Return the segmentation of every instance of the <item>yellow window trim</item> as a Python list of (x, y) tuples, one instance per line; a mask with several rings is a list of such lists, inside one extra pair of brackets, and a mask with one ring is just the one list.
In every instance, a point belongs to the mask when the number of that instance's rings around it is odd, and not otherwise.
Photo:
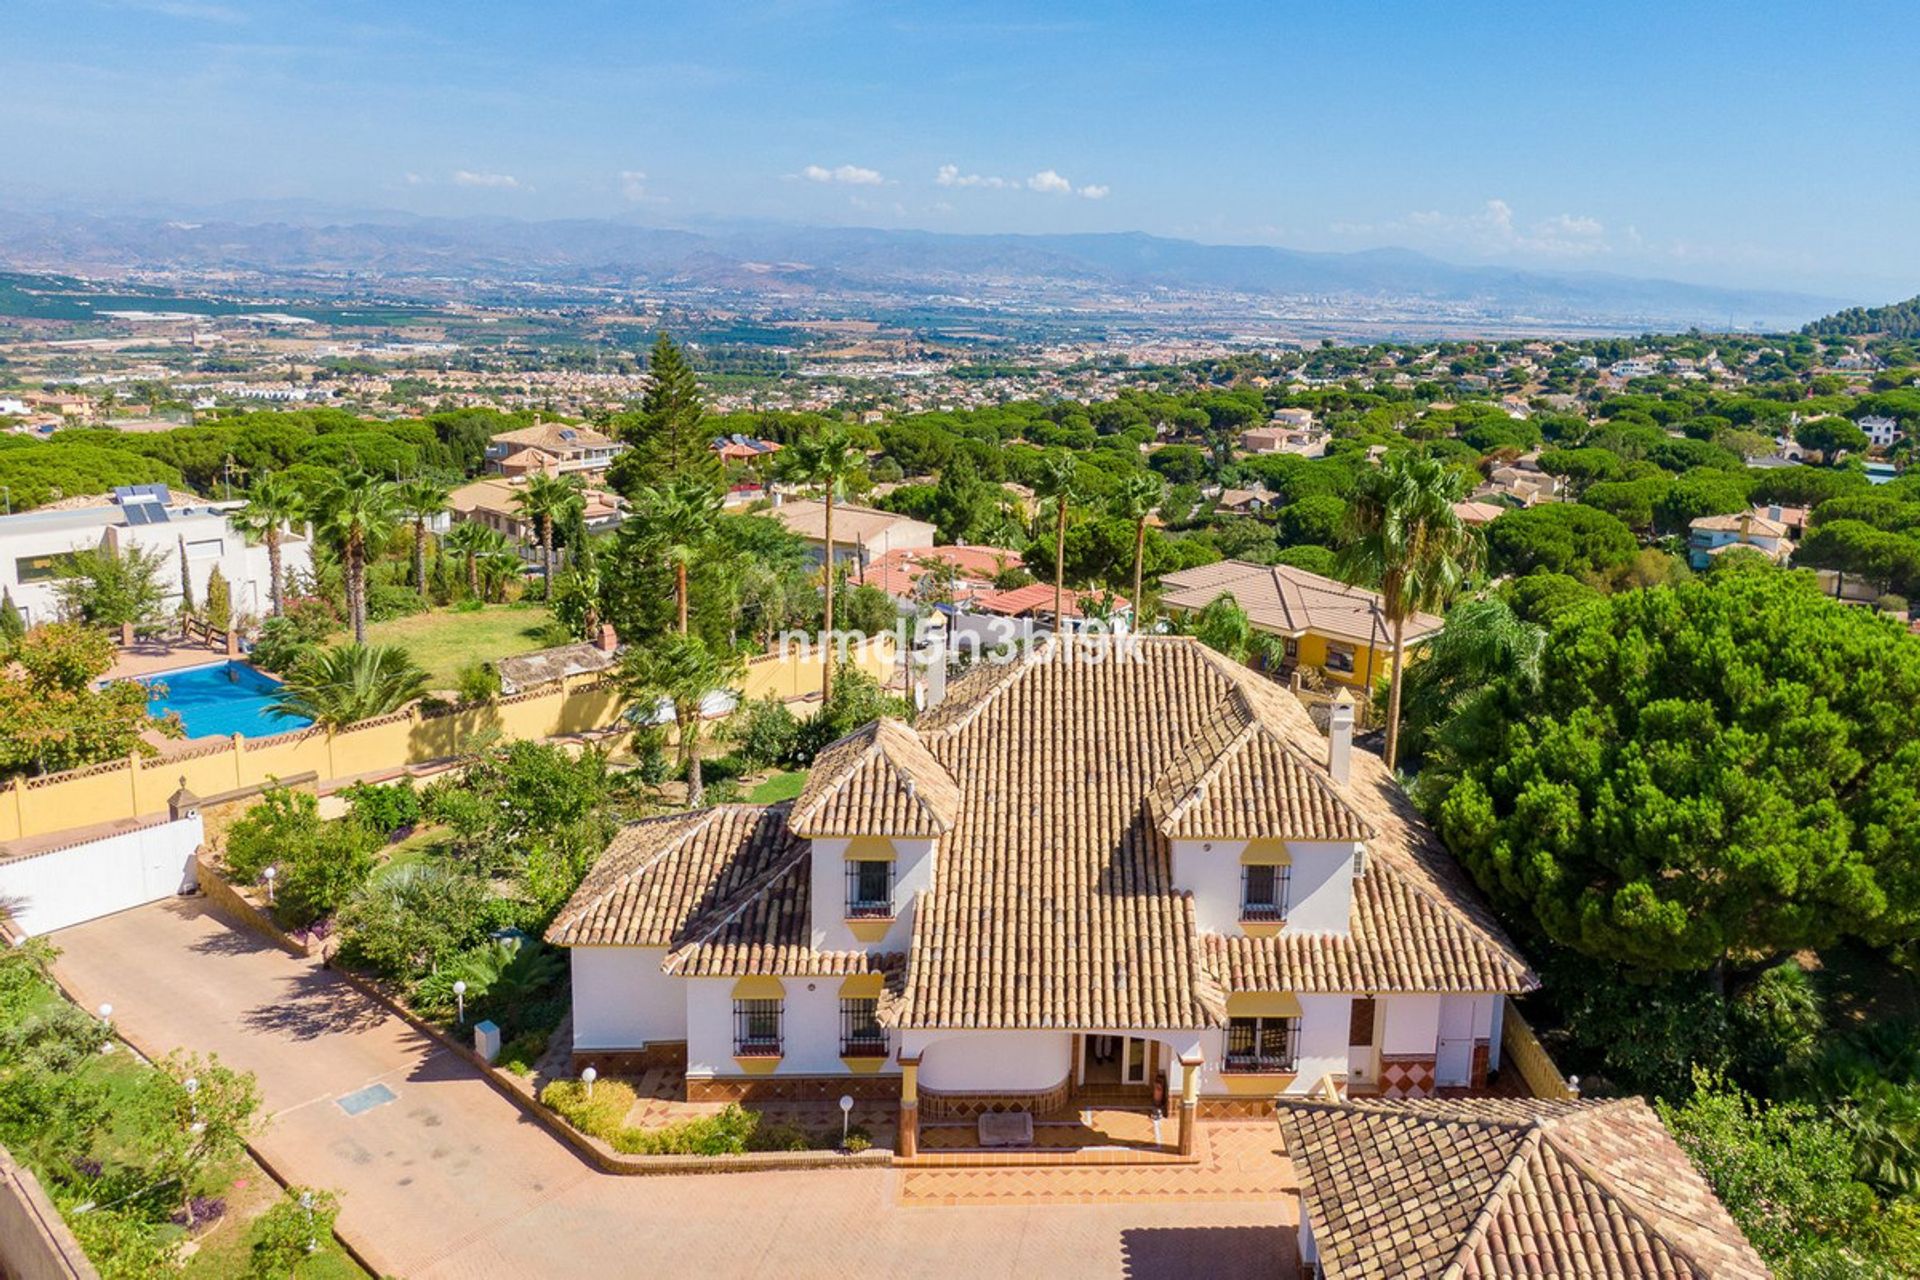
[(885, 975), (877, 972), (851, 975), (844, 979), (838, 991), (841, 999), (854, 999), (879, 998), (884, 992)]
[(736, 1056), (734, 1060), (742, 1073), (749, 1075), (770, 1075), (777, 1071), (781, 1058), (780, 1056)]
[(1238, 992), (1230, 994), (1227, 999), (1227, 1012), (1230, 1017), (1275, 1017), (1298, 1018), (1303, 1013), (1298, 999), (1292, 992)]
[(1240, 858), (1242, 865), (1290, 865), (1291, 859), (1285, 840), (1269, 837), (1247, 841)]
[(770, 975), (750, 975), (741, 977), (735, 983), (732, 992), (732, 998), (736, 1000), (757, 999), (783, 999), (785, 993), (783, 984), (780, 978)]
[(887, 933), (895, 922), (895, 917), (863, 917), (845, 920), (846, 928), (856, 940), (865, 943), (877, 943), (883, 941)]
[(878, 1073), (888, 1060), (885, 1056), (863, 1056), (855, 1057), (843, 1056), (841, 1060), (849, 1071), (858, 1074), (871, 1074)]
[(850, 838), (843, 855), (847, 860), (868, 861), (896, 861), (898, 854), (890, 838), (882, 836), (863, 835)]
[(1279, 936), (1285, 929), (1285, 921), (1271, 921), (1251, 920), (1240, 922), (1240, 928), (1245, 936), (1255, 938), (1270, 938)]

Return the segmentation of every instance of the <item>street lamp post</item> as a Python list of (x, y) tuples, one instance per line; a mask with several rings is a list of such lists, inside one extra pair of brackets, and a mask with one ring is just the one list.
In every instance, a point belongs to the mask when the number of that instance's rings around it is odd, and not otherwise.
[(111, 1017), (113, 1013), (113, 1006), (109, 1003), (102, 1002), (97, 1009), (102, 1031), (105, 1036), (101, 1050), (103, 1054), (112, 1052), (114, 1048), (112, 1037)]
[(590, 1101), (593, 1095), (594, 1084), (597, 1078), (597, 1070), (590, 1065), (583, 1069), (580, 1077), (585, 1087), (587, 1099)]
[(839, 1106), (842, 1112), (843, 1121), (842, 1150), (846, 1148), (848, 1140), (850, 1115), (854, 1105), (854, 1098), (850, 1095), (842, 1095), (839, 1099)]
[(197, 1093), (201, 1084), (196, 1077), (189, 1077), (182, 1084), (188, 1096), (190, 1109), (190, 1119), (189, 1132), (200, 1135), (205, 1129), (204, 1123), (198, 1120), (197, 1109)]
[(464, 1024), (464, 996), (468, 987), (464, 980), (456, 980), (452, 986), (452, 990), (456, 997), (457, 1007), (457, 1024)]
[(277, 878), (277, 866), (268, 866), (263, 873), (269, 905), (273, 905), (275, 901), (275, 882)]
[(318, 1246), (316, 1235), (313, 1224), (313, 1212), (314, 1202), (312, 1193), (308, 1191), (302, 1191), (299, 1202), (305, 1215), (309, 1238), (306, 1247), (306, 1252), (310, 1254), (317, 1252)]

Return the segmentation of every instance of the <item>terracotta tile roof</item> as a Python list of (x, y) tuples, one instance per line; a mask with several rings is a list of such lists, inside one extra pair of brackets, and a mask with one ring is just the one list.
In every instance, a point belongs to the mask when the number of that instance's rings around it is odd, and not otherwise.
[[(836, 501), (833, 509), (835, 547), (843, 544), (850, 548), (896, 530), (924, 537), (930, 547), (936, 526), (894, 513)], [(778, 519), (797, 535), (816, 541), (825, 541), (825, 503), (816, 500), (794, 499), (782, 502), (767, 513)]]
[(873, 835), (925, 838), (942, 835), (953, 828), (960, 799), (959, 788), (947, 770), (930, 754), (912, 728), (897, 720), (882, 718), (821, 750), (787, 820), (790, 831), (807, 837)]
[[(1167, 608), (1197, 611), (1222, 595), (1230, 593), (1256, 626), (1281, 635), (1297, 635), (1308, 632), (1356, 643), (1385, 645), (1390, 634), (1376, 593), (1286, 565), (1269, 566), (1229, 560), (1164, 575), (1162, 601)], [(1410, 644), (1428, 637), (1443, 625), (1442, 618), (1419, 612), (1406, 621), (1406, 640)]]
[(1378, 1276), (1624, 1280), (1746, 1280), (1769, 1272), (1695, 1168), (1643, 1100), (1550, 1102), (1536, 1099), (1460, 1099), (1408, 1102), (1288, 1103), (1279, 1110), (1282, 1137), (1299, 1173), (1323, 1270), (1330, 1280)]
[(548, 929), (546, 940), (557, 945), (676, 946), (686, 941), (685, 928), (695, 919), (733, 901), (807, 853), (807, 846), (786, 830), (786, 806), (726, 805), (638, 821), (618, 832)]
[[(978, 609), (1005, 616), (1016, 617), (1032, 613), (1051, 613), (1054, 605), (1054, 589), (1052, 584), (1035, 582), (1026, 586), (979, 596), (973, 602)], [(1064, 588), (1061, 594), (1061, 607), (1067, 617), (1081, 617), (1085, 612), (1081, 601), (1099, 601), (1104, 593)], [(1113, 593), (1110, 597), (1114, 610), (1126, 610), (1130, 603), (1122, 596)]]
[(1146, 802), (1162, 834), (1170, 838), (1249, 839), (1267, 837), (1311, 841), (1365, 841), (1375, 834), (1363, 817), (1340, 796), (1321, 766), (1307, 758), (1301, 747), (1259, 719), (1252, 718), (1222, 746), (1209, 740), (1198, 743), (1149, 791)]
[(1689, 527), (1694, 530), (1717, 532), (1728, 532), (1778, 538), (1787, 536), (1789, 529), (1784, 522), (1775, 520), (1766, 515), (1748, 511), (1739, 513), (1705, 516), (1692, 520)]
[[(1226, 989), (1350, 992), (1523, 991), (1535, 985), (1532, 974), (1375, 757), (1356, 750), (1350, 783), (1335, 786), (1320, 764), (1325, 744), (1302, 705), (1283, 688), (1185, 637), (1138, 637), (1092, 662), (1088, 640), (1053, 638), (1013, 664), (978, 663), (951, 683), (948, 700), (909, 726), (882, 720), (823, 751), (801, 796), (790, 805), (734, 806), (634, 823), (617, 837), (548, 933), (556, 944), (669, 946), (669, 970), (682, 974), (859, 972), (870, 962), (858, 954), (810, 950), (808, 840), (793, 833), (937, 836), (933, 888), (916, 898), (912, 940), (898, 996), (882, 1006), (883, 1021), (905, 1027), (1203, 1027), (1220, 1023)], [(1356, 885), (1350, 936), (1287, 933), (1265, 940), (1212, 937), (1197, 931), (1190, 895), (1173, 886), (1163, 819), (1177, 831), (1219, 825), (1270, 836), (1278, 823), (1294, 838), (1366, 839), (1370, 862)]]
[(617, 444), (612, 438), (590, 427), (563, 423), (547, 422), (496, 434), (490, 438), (491, 443), (539, 448), (551, 452), (568, 452), (589, 448), (609, 447)]

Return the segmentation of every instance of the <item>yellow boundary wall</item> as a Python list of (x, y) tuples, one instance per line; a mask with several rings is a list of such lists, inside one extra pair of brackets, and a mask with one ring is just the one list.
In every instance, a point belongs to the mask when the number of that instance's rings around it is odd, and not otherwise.
[[(505, 740), (534, 740), (584, 733), (612, 726), (622, 706), (617, 687), (597, 674), (568, 679), (484, 705), (425, 715), (416, 706), (331, 733), (316, 727), (252, 740), (238, 734), (155, 759), (129, 758), (32, 778), (17, 778), (0, 790), (0, 842), (33, 837), (165, 811), (168, 797), (182, 784), (197, 795), (213, 795), (310, 772), (326, 783), (458, 756), (477, 735), (490, 732)], [(771, 656), (750, 662), (743, 692), (747, 700), (773, 695), (787, 700), (819, 690), (821, 659)], [(854, 652), (853, 663), (885, 682), (892, 676), (896, 660), (890, 640)]]

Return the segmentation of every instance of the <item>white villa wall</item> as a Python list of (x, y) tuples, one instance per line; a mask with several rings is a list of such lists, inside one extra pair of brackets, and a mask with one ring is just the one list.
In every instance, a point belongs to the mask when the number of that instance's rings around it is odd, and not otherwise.
[(1441, 997), (1433, 995), (1394, 995), (1384, 998), (1384, 1023), (1382, 1035), (1381, 1052), (1386, 1055), (1432, 1054), (1437, 1045)]
[(906, 951), (911, 937), (915, 894), (931, 888), (934, 841), (927, 839), (891, 839), (895, 853), (894, 922), (879, 942), (858, 941), (847, 927), (845, 915), (847, 892), (845, 851), (851, 842), (844, 838), (823, 838), (812, 841), (811, 890), (812, 944), (816, 949)]
[[(1348, 1051), (1347, 1042), (1351, 997), (1346, 995), (1311, 995), (1298, 997), (1301, 1009), (1295, 1076), (1284, 1092), (1301, 1095), (1314, 1087), (1327, 1073), (1346, 1071)], [(1221, 1095), (1230, 1092), (1227, 1075), (1220, 1070), (1225, 1056), (1226, 1032), (1222, 1029), (1210, 1029), (1200, 1034), (1200, 1047), (1203, 1059), (1198, 1090), (1204, 1095)], [(1169, 1072), (1169, 1091), (1178, 1091), (1183, 1079), (1177, 1060)]]
[[(1360, 846), (1353, 843), (1289, 842), (1287, 848), (1290, 861), (1287, 930), (1344, 935), (1349, 931), (1355, 857)], [(1194, 894), (1196, 923), (1201, 930), (1232, 936), (1240, 933), (1241, 857), (1247, 842), (1178, 840), (1172, 842), (1173, 884)]]
[[(771, 1075), (843, 1075), (848, 1069), (840, 1054), (840, 978), (788, 977), (783, 978), (782, 1054)], [(737, 979), (729, 978), (670, 980), (684, 985), (689, 1073), (738, 1076), (740, 1068), (733, 1055), (733, 992)], [(881, 1071), (894, 1074), (899, 1068), (891, 1057)]]
[(1065, 1032), (1022, 1032), (1008, 1031), (962, 1035), (934, 1041), (924, 1048), (918, 1079), (922, 1087), (942, 1091), (1040, 1090), (1059, 1084), (1072, 1071), (1072, 1034)]
[(665, 974), (660, 967), (666, 951), (662, 948), (614, 947), (577, 947), (570, 949), (575, 1048), (586, 1050), (636, 1049), (649, 1043), (679, 1041), (687, 1038), (687, 993), (685, 980)]
[(194, 854), (204, 838), (203, 822), (197, 812), (178, 820), (156, 824), (73, 846), (0, 863), (0, 908), (30, 937), (192, 890), (195, 886)]

